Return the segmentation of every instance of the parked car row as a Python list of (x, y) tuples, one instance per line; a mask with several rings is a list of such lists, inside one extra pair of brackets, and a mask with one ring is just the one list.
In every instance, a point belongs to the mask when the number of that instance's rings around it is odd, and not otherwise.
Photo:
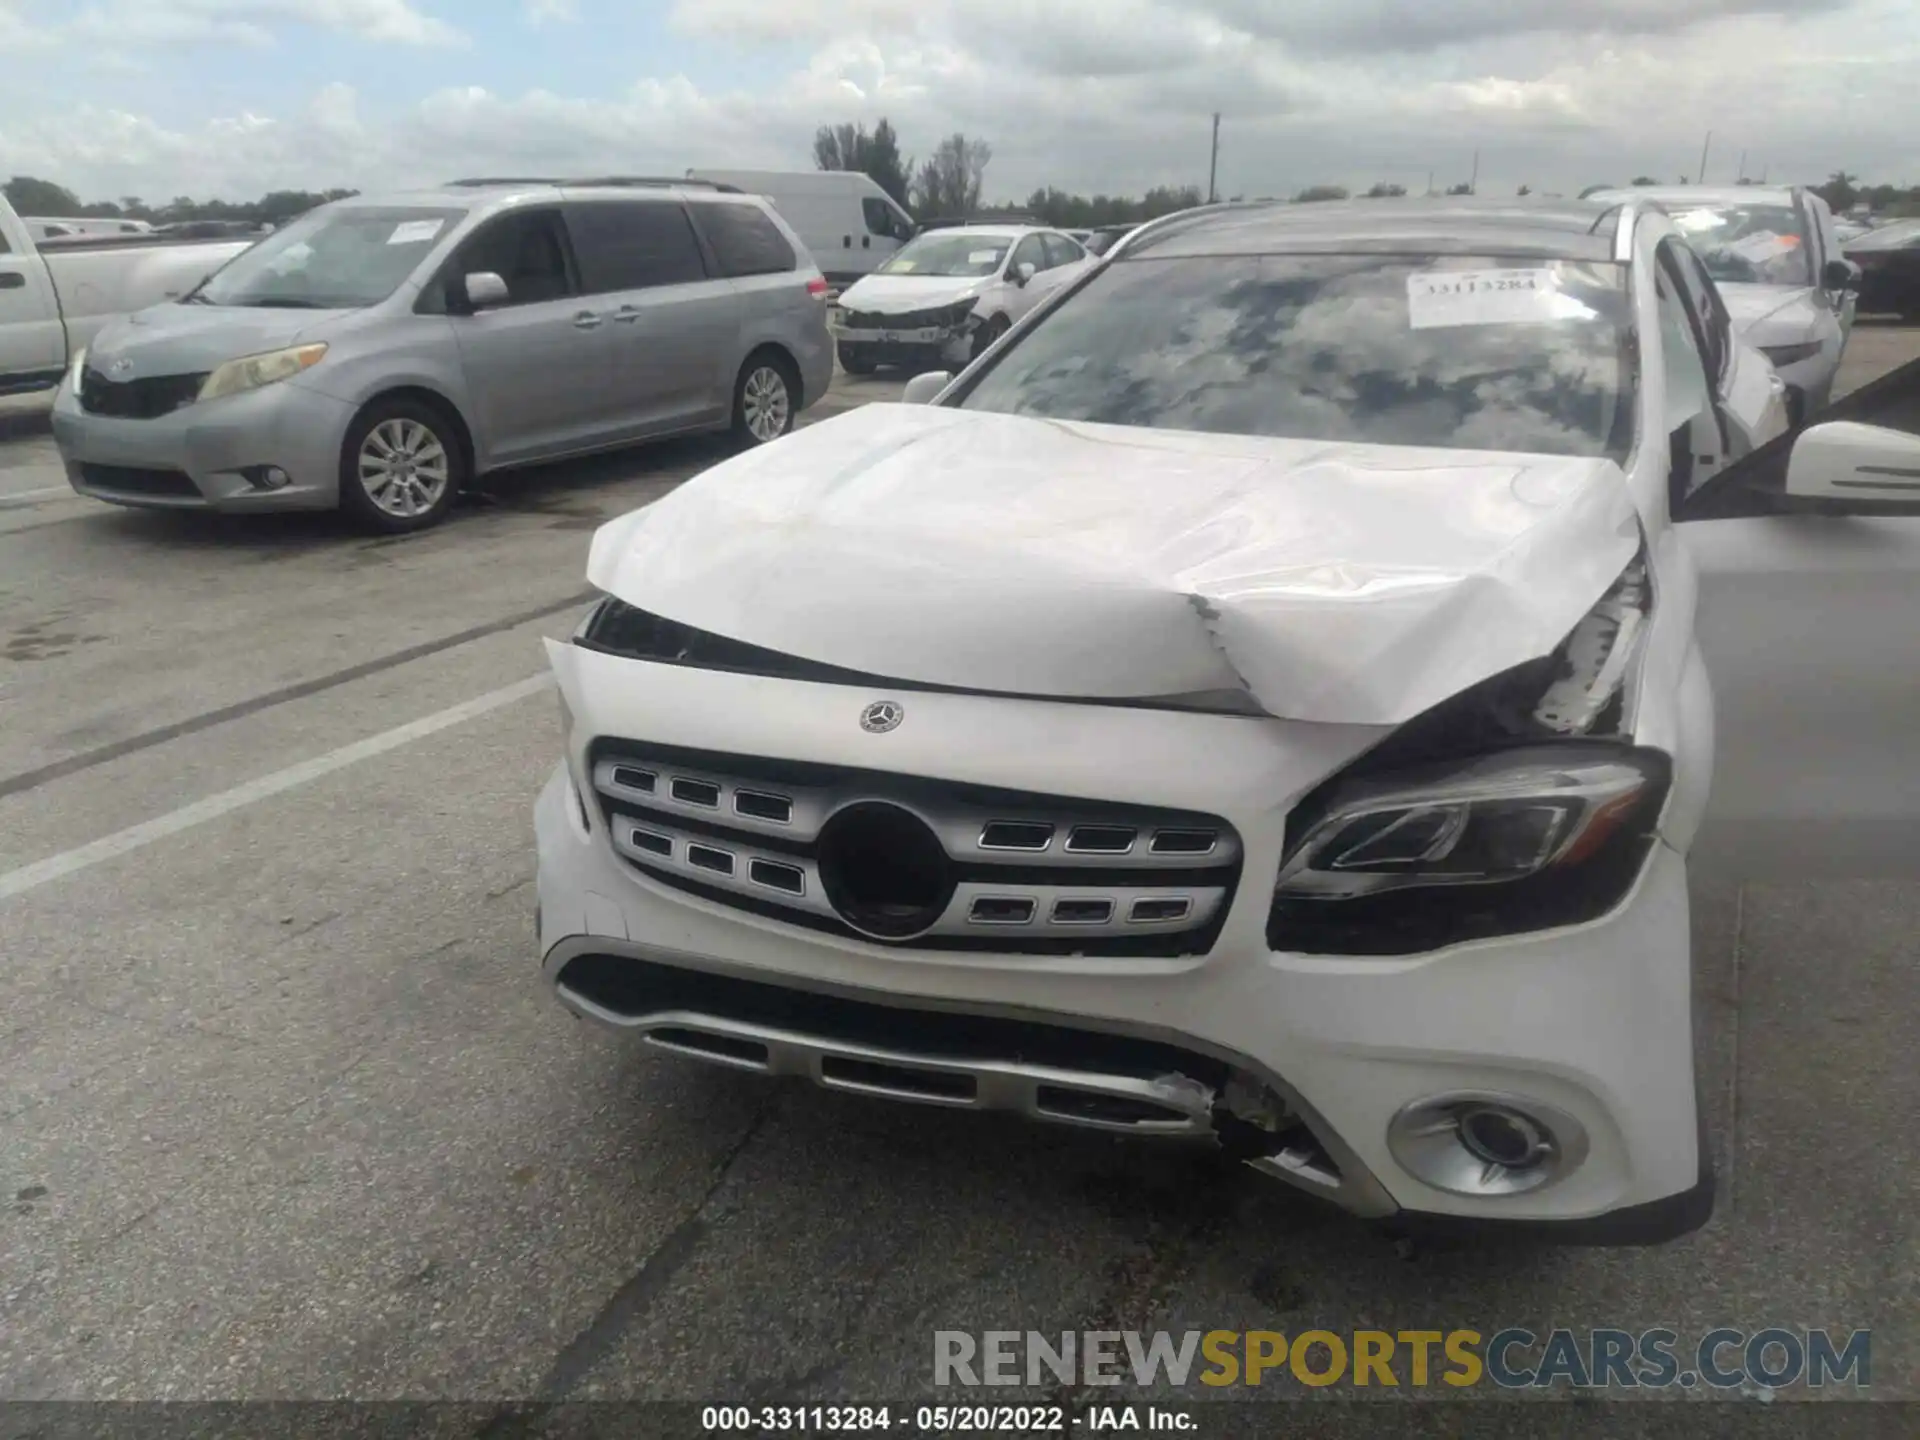
[[(1800, 210), (1668, 209), (1639, 195), (1619, 200), (1212, 206), (1141, 227), (1053, 291), (959, 373), (916, 376), (902, 404), (869, 405), (717, 466), (595, 534), (586, 576), (603, 598), (570, 641), (546, 643), (566, 717), (564, 752), (538, 802), (538, 949), (545, 979), (569, 1010), (677, 1055), (902, 1102), (1000, 1111), (1114, 1134), (1208, 1138), (1257, 1171), (1379, 1222), (1605, 1243), (1660, 1242), (1706, 1222), (1715, 1184), (1695, 1062), (1688, 880), (1698, 863), (1792, 877), (1912, 873), (1920, 856), (1920, 728), (1908, 722), (1920, 654), (1920, 436), (1867, 422), (1920, 403), (1920, 363), (1844, 400), (1830, 422), (1789, 429), (1786, 381), (1749, 338), (1788, 343), (1735, 311), (1725, 288), (1776, 284), (1833, 307), (1823, 229), (1780, 246)], [(952, 231), (914, 241), (977, 261), (984, 282), (1007, 273), (985, 237)]]

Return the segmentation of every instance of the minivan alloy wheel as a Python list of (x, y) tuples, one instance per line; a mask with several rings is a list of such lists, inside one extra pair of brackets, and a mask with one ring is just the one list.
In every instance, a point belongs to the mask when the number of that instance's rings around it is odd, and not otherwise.
[(767, 443), (785, 434), (791, 421), (792, 405), (787, 379), (772, 364), (762, 364), (754, 368), (747, 376), (742, 389), (742, 405), (745, 428), (757, 443)]
[(398, 519), (412, 520), (435, 508), (451, 483), (452, 468), (446, 447), (429, 427), (412, 418), (396, 417), (381, 421), (368, 432), (357, 455), (357, 474), (368, 497), (379, 510)]

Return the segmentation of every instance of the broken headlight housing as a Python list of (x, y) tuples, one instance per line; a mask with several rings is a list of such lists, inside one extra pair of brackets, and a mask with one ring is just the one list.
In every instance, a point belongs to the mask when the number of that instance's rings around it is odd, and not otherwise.
[(1651, 589), (1644, 551), (1551, 656), (1498, 675), (1427, 711), (1304, 799), (1292, 815), (1268, 926), (1270, 947), (1297, 953), (1391, 955), (1420, 953), (1467, 941), (1582, 923), (1609, 912), (1626, 896), (1644, 863), (1670, 784), (1670, 757), (1628, 739), (1630, 683), (1651, 609)]

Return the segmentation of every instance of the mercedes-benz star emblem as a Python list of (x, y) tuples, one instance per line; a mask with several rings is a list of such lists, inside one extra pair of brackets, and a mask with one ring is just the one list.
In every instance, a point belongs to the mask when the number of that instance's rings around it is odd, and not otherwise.
[(863, 731), (875, 734), (888, 733), (898, 728), (904, 717), (904, 708), (896, 701), (884, 700), (870, 703), (862, 713), (860, 721)]

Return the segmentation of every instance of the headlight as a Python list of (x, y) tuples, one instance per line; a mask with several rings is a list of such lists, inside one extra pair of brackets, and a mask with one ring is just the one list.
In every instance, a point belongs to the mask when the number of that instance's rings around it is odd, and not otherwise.
[(1291, 844), (1278, 880), (1267, 933), (1272, 948), (1308, 953), (1372, 955), (1415, 954), (1477, 939), (1584, 923), (1608, 912), (1623, 899), (1643, 866), (1668, 789), (1671, 763), (1662, 752), (1600, 742), (1580, 741), (1494, 753), (1464, 764), (1370, 777), (1332, 788), (1309, 813), (1303, 836)]
[(222, 364), (213, 370), (201, 387), (197, 400), (206, 401), (259, 388), (287, 379), (317, 364), (327, 352), (327, 344), (317, 343), (243, 357)]
[(1821, 352), (1822, 344), (1818, 340), (1792, 344), (1760, 347), (1772, 364), (1777, 367), (1790, 365), (1816, 356)]
[(68, 378), (73, 389), (77, 392), (80, 387), (88, 350), (83, 346), (74, 354), (69, 369)]
[(1670, 761), (1663, 753), (1631, 745), (1630, 689), (1651, 609), (1651, 580), (1643, 551), (1553, 654), (1492, 677), (1417, 717), (1299, 803), (1292, 816), (1267, 931), (1272, 948), (1306, 953), (1384, 955), (1418, 953), (1473, 939), (1581, 923), (1611, 910), (1629, 891), (1651, 843), (1669, 784)]

